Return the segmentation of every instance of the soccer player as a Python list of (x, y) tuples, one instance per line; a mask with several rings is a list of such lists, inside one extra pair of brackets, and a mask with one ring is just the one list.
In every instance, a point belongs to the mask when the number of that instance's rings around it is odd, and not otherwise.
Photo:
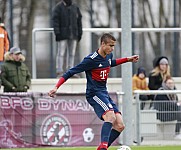
[(65, 73), (63, 75), (59, 80), (55, 87), (51, 90), (48, 93), (50, 97), (53, 97), (59, 87), (69, 78), (75, 74), (85, 71), (87, 80), (86, 98), (89, 104), (93, 107), (95, 112), (100, 119), (104, 121), (101, 131), (101, 142), (97, 149), (98, 150), (107, 150), (110, 145), (111, 145), (124, 129), (124, 125), (121, 113), (119, 112), (118, 108), (109, 95), (106, 86), (107, 80), (110, 70), (110, 68), (127, 62), (137, 62), (139, 58), (139, 56), (138, 55), (130, 56), (131, 57), (113, 59), (113, 55), (112, 52), (116, 43), (116, 39), (110, 34), (106, 33), (102, 35), (101, 40), (100, 46), (98, 50), (84, 58), (82, 62), (76, 66), (70, 69)]

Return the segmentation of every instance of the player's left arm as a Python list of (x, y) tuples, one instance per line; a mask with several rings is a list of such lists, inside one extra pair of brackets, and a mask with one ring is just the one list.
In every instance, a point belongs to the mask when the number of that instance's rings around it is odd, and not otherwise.
[(139, 55), (132, 55), (134, 56), (127, 57), (129, 63), (130, 62), (134, 62), (134, 63), (138, 62), (139, 58)]
[(119, 58), (112, 60), (111, 66), (113, 67), (127, 62), (132, 62), (136, 63), (139, 59), (139, 55), (133, 55), (133, 56), (121, 58)]

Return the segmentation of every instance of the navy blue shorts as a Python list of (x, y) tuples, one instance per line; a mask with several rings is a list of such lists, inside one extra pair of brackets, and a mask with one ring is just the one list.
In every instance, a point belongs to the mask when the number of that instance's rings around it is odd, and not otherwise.
[(117, 105), (114, 102), (110, 97), (107, 92), (97, 92), (94, 96), (90, 97), (87, 97), (87, 100), (89, 104), (93, 107), (95, 112), (100, 119), (103, 120), (102, 116), (108, 111), (112, 110), (113, 111), (116, 113), (120, 113), (119, 112)]

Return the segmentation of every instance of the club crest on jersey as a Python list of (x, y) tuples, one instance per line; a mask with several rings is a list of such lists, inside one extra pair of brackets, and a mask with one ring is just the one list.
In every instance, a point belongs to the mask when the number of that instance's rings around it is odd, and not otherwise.
[(71, 136), (71, 128), (70, 124), (66, 118), (62, 115), (58, 114), (52, 114), (54, 115), (49, 115), (49, 116), (45, 118), (41, 126), (40, 132), (41, 138), (41, 140), (43, 144), (52, 145), (56, 145), (60, 146), (67, 145), (69, 143)]
[(108, 60), (110, 65), (111, 65), (111, 59)]

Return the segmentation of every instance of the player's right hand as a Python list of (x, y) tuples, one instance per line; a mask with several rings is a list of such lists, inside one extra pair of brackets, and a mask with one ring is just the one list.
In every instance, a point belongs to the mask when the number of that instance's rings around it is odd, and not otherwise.
[(57, 90), (57, 87), (53, 88), (55, 89), (50, 90), (48, 94), (50, 97), (54, 97)]

